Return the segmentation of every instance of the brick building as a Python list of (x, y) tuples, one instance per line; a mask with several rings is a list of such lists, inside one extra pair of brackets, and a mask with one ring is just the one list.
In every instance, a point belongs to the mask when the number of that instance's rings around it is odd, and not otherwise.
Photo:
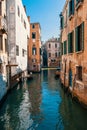
[(37, 72), (40, 72), (41, 68), (41, 28), (39, 23), (31, 23), (30, 26), (30, 32), (29, 47), (28, 57), (29, 63), (29, 69), (28, 67), (29, 71)]
[(66, 0), (66, 2), (61, 14), (60, 15), (61, 32), (61, 36), (62, 52), (62, 61), (61, 80), (64, 85), (65, 86), (70, 88), (71, 91), (72, 89), (72, 87), (85, 88), (85, 87), (87, 84), (87, 33), (86, 29), (87, 25), (87, 0)]

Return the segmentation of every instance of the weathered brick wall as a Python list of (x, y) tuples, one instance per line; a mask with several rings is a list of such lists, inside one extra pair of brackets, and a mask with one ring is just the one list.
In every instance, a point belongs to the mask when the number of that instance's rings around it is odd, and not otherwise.
[[(87, 27), (86, 29), (87, 25), (87, 0), (84, 0), (84, 1), (81, 6), (80, 6), (77, 10), (75, 6), (75, 11), (73, 16), (70, 20), (68, 17), (67, 21), (66, 26), (65, 25), (61, 32), (62, 36), (61, 43), (62, 43), (66, 40), (68, 40), (67, 35), (68, 37), (68, 34), (74, 30), (74, 32), (75, 32), (75, 28), (81, 24), (83, 21), (84, 23), (84, 51), (76, 52), (75, 51), (75, 34), (74, 35), (74, 52), (70, 54), (66, 53), (68, 54), (62, 56), (62, 65), (63, 63), (61, 78), (61, 79), (64, 84), (64, 75), (65, 67), (64, 69), (65, 63), (64, 59), (65, 60), (66, 58), (66, 67), (67, 65), (66, 70), (66, 86), (68, 85), (69, 81), (69, 70), (70, 68), (69, 63), (71, 62), (72, 75), (73, 75), (72, 77), (73, 79), (76, 73), (76, 66), (82, 66), (82, 76), (83, 82), (87, 81)], [(64, 13), (68, 8), (68, 4), (66, 4), (65, 8), (64, 6), (63, 15)], [(68, 46), (67, 47), (68, 49)]]

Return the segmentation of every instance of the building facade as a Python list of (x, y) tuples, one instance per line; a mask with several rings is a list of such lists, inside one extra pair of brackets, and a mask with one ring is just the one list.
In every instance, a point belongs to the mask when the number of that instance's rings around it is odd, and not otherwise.
[(62, 55), (62, 61), (61, 80), (64, 85), (64, 86), (69, 87), (72, 91), (72, 87), (76, 87), (83, 88), (87, 85), (87, 42), (87, 33), (86, 29), (87, 23), (87, 1), (85, 0), (66, 0), (66, 2), (63, 10), (61, 14), (60, 13), (61, 35)]
[(46, 43), (47, 57), (47, 61), (48, 67), (60, 67), (60, 56), (61, 52), (59, 39), (55, 38), (53, 38), (49, 39)]
[(29, 71), (38, 72), (40, 72), (41, 68), (41, 31), (40, 24), (38, 23), (31, 23), (30, 26), (30, 32), (29, 47), (29, 57), (28, 55), (29, 63)]
[(43, 44), (42, 47), (42, 60), (43, 58), (42, 63), (42, 67), (48, 67), (47, 58), (47, 53), (46, 44)]
[(17, 65), (17, 67), (12, 67), (12, 75), (15, 75), (15, 73), (19, 73), (27, 70), (28, 61), (27, 52), (28, 43), (30, 32), (30, 24), (26, 14), (26, 10), (24, 6), (23, 5), (21, 0), (7, 0), (7, 12), (8, 28), (8, 52), (9, 60), (9, 64), (13, 65)]
[(7, 45), (7, 27), (6, 12), (6, 0), (1, 0), (0, 3), (0, 101), (6, 92), (6, 84), (7, 80), (6, 75), (6, 65), (8, 64), (8, 60)]

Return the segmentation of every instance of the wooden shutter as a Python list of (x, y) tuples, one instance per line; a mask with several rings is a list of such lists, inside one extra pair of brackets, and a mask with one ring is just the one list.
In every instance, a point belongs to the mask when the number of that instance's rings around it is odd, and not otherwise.
[(68, 34), (68, 53), (70, 53), (70, 34)]
[(67, 52), (67, 43), (68, 42), (64, 41), (64, 54), (68, 53)]
[(84, 50), (84, 21), (81, 26), (82, 26), (82, 50)]
[(62, 22), (61, 20), (62, 24), (61, 27), (63, 30), (64, 26), (64, 16), (62, 16)]
[(74, 0), (72, 0), (72, 14), (74, 14)]
[(78, 49), (78, 27), (76, 27), (75, 30), (75, 50), (77, 53)]
[(64, 54), (66, 54), (65, 45), (65, 40), (64, 43)]
[(74, 51), (74, 30), (72, 33), (72, 48), (71, 49), (73, 53)]
[(63, 55), (63, 43), (61, 43), (61, 55)]

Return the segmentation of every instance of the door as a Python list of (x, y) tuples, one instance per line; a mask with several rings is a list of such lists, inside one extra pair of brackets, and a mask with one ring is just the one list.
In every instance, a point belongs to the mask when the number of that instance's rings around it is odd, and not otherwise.
[(70, 68), (69, 73), (69, 86), (72, 87), (72, 70)]

